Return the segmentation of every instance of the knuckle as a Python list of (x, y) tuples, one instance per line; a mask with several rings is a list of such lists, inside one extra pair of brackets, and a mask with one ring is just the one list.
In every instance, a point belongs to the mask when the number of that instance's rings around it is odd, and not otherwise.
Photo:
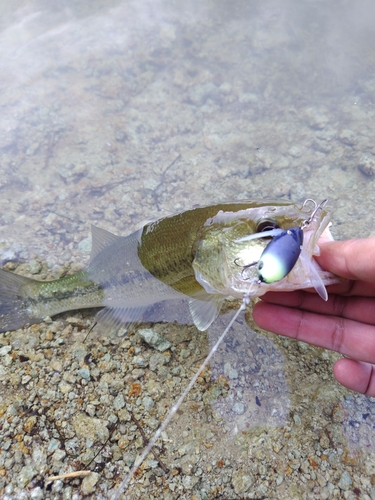
[(344, 311), (346, 304), (346, 298), (341, 296), (342, 295), (334, 295), (333, 298), (333, 315), (340, 317), (344, 316)]
[(336, 351), (337, 352), (342, 352), (343, 345), (345, 336), (345, 324), (344, 319), (340, 317), (335, 321), (333, 329), (331, 335), (331, 340), (332, 350)]

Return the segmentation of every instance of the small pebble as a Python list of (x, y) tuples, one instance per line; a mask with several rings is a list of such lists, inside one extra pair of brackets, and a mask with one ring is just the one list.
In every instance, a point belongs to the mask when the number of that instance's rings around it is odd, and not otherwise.
[(182, 478), (182, 483), (184, 487), (188, 490), (192, 490), (195, 485), (199, 482), (199, 478), (197, 477), (187, 475)]
[(303, 151), (300, 147), (296, 146), (292, 146), (288, 151), (289, 155), (295, 158), (298, 158), (302, 156), (303, 152)]
[(12, 350), (12, 346), (4, 346), (0, 348), (0, 356), (5, 356), (7, 354)]
[(150, 329), (141, 329), (137, 332), (143, 340), (151, 347), (161, 352), (162, 352), (170, 348), (173, 345), (169, 341), (165, 340), (161, 335), (154, 331)]
[(169, 362), (169, 358), (161, 354), (155, 354), (150, 357), (149, 364), (149, 368), (151, 371), (155, 371), (162, 366), (168, 363)]
[(239, 470), (233, 473), (232, 477), (232, 481), (231, 481), (236, 494), (242, 494), (249, 490), (249, 489), (252, 485), (254, 481), (254, 479), (252, 475), (249, 471), (245, 471)]
[(224, 375), (230, 379), (237, 379), (238, 377), (238, 372), (234, 367), (233, 369), (230, 363), (231, 362), (225, 362), (224, 365)]
[(44, 497), (45, 499), (44, 492), (39, 486), (35, 488), (33, 488), (30, 492), (30, 496), (32, 500), (43, 500)]
[(354, 145), (359, 141), (355, 132), (349, 129), (344, 129), (339, 135), (339, 137), (340, 141), (347, 145), (352, 146)]
[(115, 410), (119, 410), (123, 408), (125, 406), (125, 402), (124, 397), (122, 393), (119, 393), (115, 398), (113, 401), (113, 406)]
[(77, 375), (82, 378), (86, 380), (90, 380), (90, 370), (86, 367), (82, 367), (77, 371)]
[(142, 399), (142, 403), (146, 411), (148, 411), (154, 407), (155, 403), (153, 399), (149, 396), (146, 396)]
[(96, 473), (97, 472), (92, 472), (92, 473), (84, 478), (81, 485), (81, 491), (83, 495), (88, 495), (92, 493), (94, 493), (96, 484), (97, 484), (100, 478), (100, 474)]
[(233, 412), (237, 414), (237, 415), (241, 415), (245, 413), (246, 407), (244, 403), (240, 402), (236, 402), (233, 406)]
[(22, 468), (18, 476), (18, 485), (22, 488), (26, 486), (33, 478), (37, 473), (37, 472), (32, 466), (28, 465)]
[(41, 263), (35, 260), (31, 260), (29, 263), (29, 270), (31, 274), (37, 274), (41, 271), (42, 267)]
[(358, 164), (358, 169), (367, 176), (371, 177), (375, 176), (375, 156), (373, 156), (363, 155), (360, 159), (359, 163)]
[(148, 360), (147, 360), (141, 356), (135, 356), (132, 361), (133, 361), (134, 365), (135, 365), (140, 368), (144, 368), (148, 366)]
[(352, 480), (350, 474), (346, 471), (344, 471), (341, 476), (339, 480), (338, 485), (340, 489), (345, 491), (349, 489), (349, 488), (352, 484)]

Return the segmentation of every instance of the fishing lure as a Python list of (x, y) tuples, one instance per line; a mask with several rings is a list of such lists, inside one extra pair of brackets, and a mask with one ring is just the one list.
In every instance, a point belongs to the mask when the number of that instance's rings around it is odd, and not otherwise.
[(259, 279), (263, 282), (268, 283), (273, 283), (282, 279), (292, 270), (300, 255), (303, 242), (303, 230), (299, 227), (293, 227), (274, 237), (263, 252), (257, 266)]

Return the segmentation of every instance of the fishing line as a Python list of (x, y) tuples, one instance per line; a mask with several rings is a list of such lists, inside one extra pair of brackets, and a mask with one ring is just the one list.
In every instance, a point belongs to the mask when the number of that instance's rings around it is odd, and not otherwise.
[(245, 294), (241, 305), (229, 323), (226, 328), (213, 347), (210, 352), (181, 395), (176, 403), (171, 409), (169, 413), (147, 445), (144, 449), (138, 460), (136, 460), (134, 464), (118, 488), (111, 497), (111, 500), (118, 500), (121, 494), (126, 490), (133, 475), (141, 465), (154, 445), (155, 445), (161, 434), (166, 428), (171, 420), (194, 385), (198, 378), (209, 362), (229, 331), (241, 312), (246, 310), (246, 306), (250, 303), (250, 290)]

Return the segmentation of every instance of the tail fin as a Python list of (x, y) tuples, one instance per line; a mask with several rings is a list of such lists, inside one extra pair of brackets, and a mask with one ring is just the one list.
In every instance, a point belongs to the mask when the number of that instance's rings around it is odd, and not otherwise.
[(15, 330), (24, 326), (30, 323), (36, 323), (42, 319), (34, 317), (30, 309), (30, 299), (26, 290), (32, 284), (37, 282), (29, 278), (23, 277), (13, 273), (0, 269), (0, 332)]

